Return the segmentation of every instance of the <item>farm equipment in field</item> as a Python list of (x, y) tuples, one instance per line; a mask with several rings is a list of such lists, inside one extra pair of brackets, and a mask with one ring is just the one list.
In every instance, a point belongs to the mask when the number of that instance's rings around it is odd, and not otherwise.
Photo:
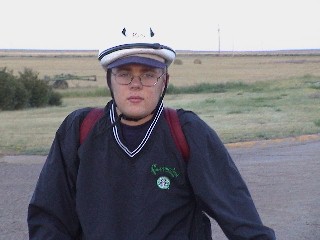
[(58, 75), (53, 76), (55, 77), (45, 76), (44, 75), (44, 80), (49, 82), (49, 83), (53, 88), (64, 89), (69, 88), (67, 80), (75, 80), (92, 81), (96, 81), (96, 75), (83, 76), (79, 76), (71, 74), (60, 74)]

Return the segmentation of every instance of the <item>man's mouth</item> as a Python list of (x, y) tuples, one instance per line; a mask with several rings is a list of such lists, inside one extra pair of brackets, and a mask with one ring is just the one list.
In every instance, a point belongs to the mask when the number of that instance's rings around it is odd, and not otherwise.
[(128, 98), (128, 102), (129, 101), (133, 103), (138, 103), (144, 100), (142, 99), (144, 98), (137, 96), (131, 96)]

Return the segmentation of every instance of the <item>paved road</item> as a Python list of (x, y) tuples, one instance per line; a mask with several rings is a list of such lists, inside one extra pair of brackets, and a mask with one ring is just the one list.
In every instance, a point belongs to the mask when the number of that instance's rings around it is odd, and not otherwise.
[[(320, 239), (320, 134), (312, 137), (274, 141), (267, 141), (228, 145), (230, 152), (249, 188), (258, 210), (264, 223), (274, 229), (279, 240), (313, 240)], [(9, 240), (28, 239), (26, 220), (26, 209), (44, 161), (44, 156), (6, 156), (0, 158), (0, 240)], [(213, 228), (213, 239), (225, 240), (226, 238), (215, 222), (212, 222)]]

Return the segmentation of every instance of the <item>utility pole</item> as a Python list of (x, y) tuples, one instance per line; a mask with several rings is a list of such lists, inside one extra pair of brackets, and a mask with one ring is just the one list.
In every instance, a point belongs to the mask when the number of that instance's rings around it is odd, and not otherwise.
[(220, 56), (220, 27), (218, 24), (218, 52)]

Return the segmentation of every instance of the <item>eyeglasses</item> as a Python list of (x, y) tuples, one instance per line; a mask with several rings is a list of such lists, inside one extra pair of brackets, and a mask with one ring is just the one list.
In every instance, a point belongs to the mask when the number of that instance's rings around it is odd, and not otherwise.
[(164, 72), (159, 76), (158, 77), (158, 73), (152, 72), (146, 72), (139, 76), (135, 76), (130, 73), (130, 72), (125, 71), (121, 71), (116, 73), (111, 72), (112, 75), (115, 76), (115, 80), (118, 84), (123, 85), (127, 85), (131, 84), (134, 78), (137, 77), (138, 77), (142, 86), (150, 87), (155, 86), (158, 82), (159, 79), (164, 76), (165, 72)]

